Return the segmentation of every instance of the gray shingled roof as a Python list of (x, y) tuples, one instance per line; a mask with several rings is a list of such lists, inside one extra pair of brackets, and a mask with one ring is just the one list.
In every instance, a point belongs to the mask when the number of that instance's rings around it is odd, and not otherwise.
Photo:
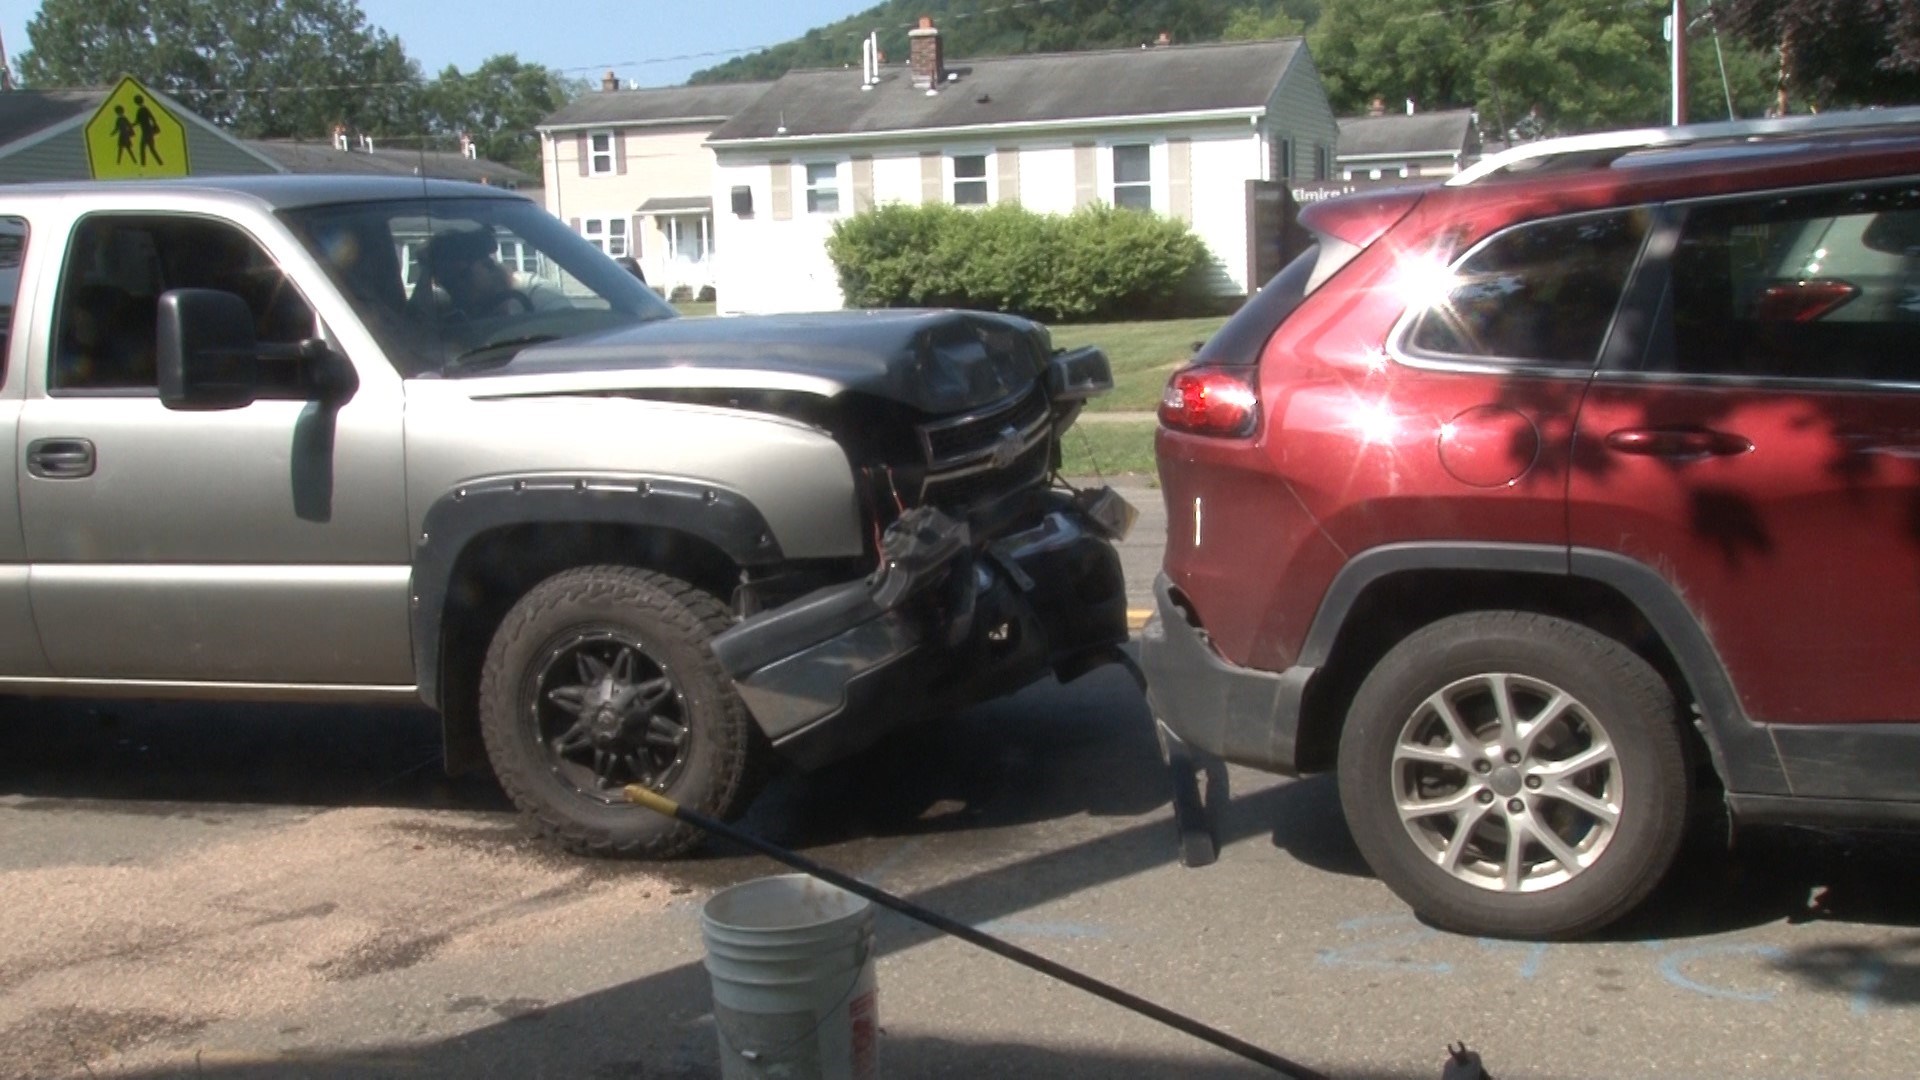
[(1445, 153), (1460, 153), (1470, 149), (1468, 143), (1472, 133), (1472, 110), (1461, 109), (1416, 114), (1345, 118), (1339, 120), (1340, 138), (1336, 157), (1340, 159), (1364, 156), (1406, 156)]
[(1007, 124), (1107, 119), (1219, 110), (1261, 110), (1302, 47), (1300, 39), (990, 58), (945, 62), (946, 71), (959, 74), (934, 96), (913, 87), (905, 65), (885, 66), (878, 85), (864, 92), (856, 70), (808, 70), (789, 73), (715, 132), (712, 142), (794, 136), (876, 134)]
[(105, 99), (107, 90), (65, 90), (45, 91), (15, 90), (0, 93), (0, 145), (14, 142), (79, 115), (90, 115)]
[(660, 124), (699, 121), (719, 121), (732, 116), (749, 106), (773, 84), (768, 82), (752, 82), (634, 90), (596, 91), (584, 93), (543, 120), (538, 126), (541, 130), (602, 125)]
[(378, 147), (370, 152), (356, 147), (348, 151), (337, 150), (331, 143), (278, 140), (247, 140), (245, 144), (293, 173), (306, 174), (418, 176), (489, 183), (507, 187), (533, 186), (539, 179), (523, 171), (496, 162), (466, 158), (463, 154), (446, 151), (421, 151)]

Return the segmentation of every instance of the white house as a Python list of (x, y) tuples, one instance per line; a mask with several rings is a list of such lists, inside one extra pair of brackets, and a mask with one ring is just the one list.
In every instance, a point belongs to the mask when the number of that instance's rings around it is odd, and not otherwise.
[(715, 130), (707, 143), (718, 161), (711, 194), (718, 245), (717, 295), (722, 312), (767, 312), (839, 308), (843, 301), (824, 244), (837, 220), (883, 202), (1018, 203), (1036, 211), (1064, 213), (1096, 201), (1146, 208), (1189, 222), (1215, 256), (1217, 288), (1224, 294), (1249, 291), (1251, 182), (1330, 177), (1339, 131), (1309, 52), (1300, 39), (993, 58), (947, 63), (937, 30), (925, 19), (911, 35), (907, 65), (789, 72)]
[(1471, 110), (1459, 109), (1401, 115), (1386, 113), (1383, 102), (1376, 98), (1369, 116), (1340, 119), (1340, 141), (1336, 161), (1338, 179), (1362, 183), (1410, 181), (1451, 176), (1478, 157), (1480, 149), (1475, 116)]
[(724, 84), (654, 89), (622, 89), (609, 71), (599, 92), (583, 94), (545, 119), (538, 127), (542, 137), (546, 208), (613, 257), (636, 257), (648, 282), (668, 295), (682, 285), (695, 295), (712, 284), (717, 247), (713, 212), (714, 154), (703, 145), (712, 132), (768, 89), (769, 83)]

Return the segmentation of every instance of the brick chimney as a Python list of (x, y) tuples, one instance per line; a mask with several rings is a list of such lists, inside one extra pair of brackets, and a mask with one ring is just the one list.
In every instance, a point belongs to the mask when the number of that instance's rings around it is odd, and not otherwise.
[(609, 68), (603, 76), (601, 87), (604, 92), (612, 92), (620, 89), (620, 84), (619, 80), (613, 71)]
[(1368, 116), (1376, 118), (1385, 116), (1385, 103), (1383, 97), (1377, 96), (1371, 100), (1369, 107)]
[(945, 74), (940, 33), (929, 16), (922, 15), (917, 28), (909, 32), (909, 64), (913, 86), (920, 89), (937, 89), (945, 80)]

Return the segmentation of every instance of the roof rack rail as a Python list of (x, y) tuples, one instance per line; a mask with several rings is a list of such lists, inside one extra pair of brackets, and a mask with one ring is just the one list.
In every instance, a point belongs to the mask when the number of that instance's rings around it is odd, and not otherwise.
[(1557, 158), (1590, 159), (1592, 167), (1604, 167), (1627, 152), (1658, 147), (1677, 146), (1711, 140), (1800, 135), (1920, 122), (1920, 107), (1841, 111), (1807, 116), (1717, 122), (1669, 127), (1603, 132), (1544, 140), (1517, 146), (1480, 161), (1445, 181), (1447, 186), (1463, 186), (1526, 166), (1542, 166)]

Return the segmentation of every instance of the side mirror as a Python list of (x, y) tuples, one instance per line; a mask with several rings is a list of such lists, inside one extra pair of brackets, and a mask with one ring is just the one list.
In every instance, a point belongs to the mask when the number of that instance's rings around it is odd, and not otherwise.
[(255, 335), (253, 312), (238, 294), (207, 289), (175, 289), (161, 294), (156, 326), (158, 387), (162, 404), (176, 410), (220, 410), (244, 407), (260, 397), (285, 398), (289, 391), (330, 405), (351, 398), (359, 384), (351, 365), (317, 338), (292, 344), (260, 343)]
[(161, 401), (167, 408), (185, 410), (215, 410), (243, 407), (255, 399), (251, 363), (259, 354), (252, 311), (241, 297), (233, 293), (207, 289), (177, 289), (164, 292), (159, 299), (156, 332), (158, 385)]

